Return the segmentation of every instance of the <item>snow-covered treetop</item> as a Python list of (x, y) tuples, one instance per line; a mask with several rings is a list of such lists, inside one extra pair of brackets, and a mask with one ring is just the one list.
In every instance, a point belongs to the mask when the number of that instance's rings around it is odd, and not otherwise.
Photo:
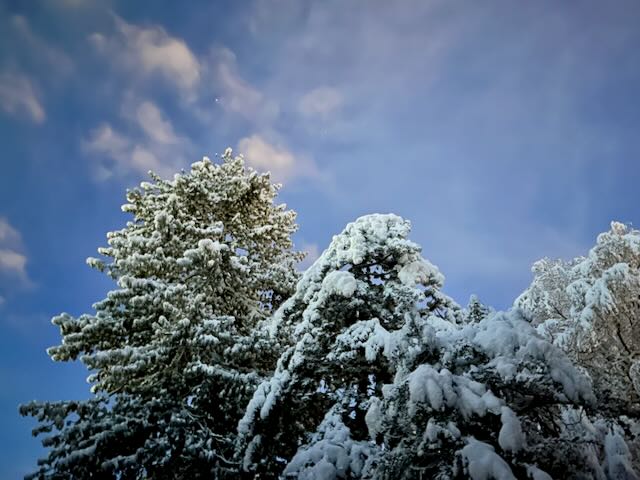
[(117, 282), (119, 289), (109, 293), (106, 299), (94, 305), (97, 311), (96, 317), (84, 316), (78, 321), (68, 321), (68, 315), (57, 317), (53, 322), (62, 327), (63, 345), (49, 350), (54, 359), (74, 358), (79, 352), (108, 346), (110, 342), (104, 332), (115, 330), (113, 326), (101, 330), (102, 339), (90, 334), (102, 317), (112, 320), (136, 316), (135, 309), (167, 306), (164, 317), (171, 318), (181, 306), (166, 302), (169, 297), (182, 292), (186, 285), (191, 285), (189, 295), (210, 310), (199, 314), (207, 316), (224, 314), (234, 316), (239, 326), (250, 325), (267, 316), (291, 293), (297, 280), (295, 265), (303, 255), (292, 251), (291, 236), (297, 228), (294, 212), (274, 203), (279, 186), (271, 183), (269, 174), (260, 174), (245, 166), (242, 157), (233, 157), (227, 148), (219, 165), (206, 158), (193, 164), (190, 171), (178, 174), (171, 180), (164, 180), (152, 174), (154, 182), (145, 182), (127, 193), (128, 202), (121, 208), (135, 217), (124, 228), (107, 234), (108, 247), (98, 249), (106, 259), (88, 258), (88, 264), (106, 273)]
[[(279, 341), (284, 346), (273, 377), (259, 386), (239, 427), (241, 442), (255, 443), (259, 437), (250, 437), (267, 426), (272, 409), (299, 388), (308, 389), (312, 383), (323, 382), (328, 396), (338, 395), (337, 391), (367, 380), (367, 374), (373, 372), (385, 379), (404, 363), (400, 358), (411, 358), (423, 349), (417, 346), (421, 341), (408, 341), (413, 331), (422, 331), (416, 336), (425, 340), (434, 337), (422, 329), (428, 328), (423, 319), (434, 313), (456, 322), (457, 305), (440, 291), (444, 278), (437, 268), (421, 256), (419, 245), (408, 239), (410, 223), (395, 215), (374, 214), (362, 217), (347, 225), (342, 233), (335, 236), (327, 249), (303, 275), (294, 294), (264, 325), (264, 329), (273, 341)], [(300, 386), (296, 379), (310, 368), (313, 362), (321, 362), (310, 379)], [(363, 374), (361, 361), (367, 366)]]
[[(320, 297), (336, 292), (340, 285), (358, 285), (362, 282), (380, 286), (384, 285), (388, 289), (408, 287), (412, 301), (417, 286), (423, 289), (419, 297), (430, 298), (429, 307), (434, 310), (441, 306), (454, 306), (450, 299), (439, 292), (444, 282), (444, 277), (437, 268), (421, 256), (421, 246), (408, 239), (411, 228), (410, 222), (394, 214), (371, 214), (359, 218), (346, 226), (342, 233), (334, 236), (332, 242), (312, 266), (305, 271), (296, 288), (296, 292), (273, 317), (268, 328), (273, 332), (279, 328), (289, 312), (301, 303), (312, 304)], [(346, 292), (353, 293), (349, 287)]]
[[(463, 464), (473, 471), (481, 438), (486, 451), (492, 450), (496, 469), (526, 468), (522, 460), (514, 461), (514, 454), (523, 451), (526, 441), (518, 412), (536, 412), (540, 401), (541, 408), (558, 405), (579, 405), (593, 401), (590, 382), (573, 366), (562, 351), (538, 335), (518, 311), (502, 314), (482, 310), (476, 300), (477, 318), (463, 325), (460, 308), (439, 290), (445, 277), (421, 255), (420, 246), (408, 239), (411, 224), (395, 215), (368, 215), (350, 223), (302, 277), (294, 294), (264, 325), (272, 337), (290, 345), (282, 350), (274, 374), (257, 388), (239, 425), (238, 458), (244, 469), (275, 477), (290, 459), (284, 474), (301, 478), (399, 478), (407, 464), (422, 468), (422, 462), (431, 462), (429, 473), (451, 474)], [(535, 445), (541, 442), (539, 436), (529, 439)], [(522, 421), (531, 422), (528, 413)]]
[(33, 403), (23, 407), (22, 413), (36, 416), (43, 423), (38, 432), (53, 433), (43, 441), (51, 448), (48, 458), (42, 461), (39, 478), (87, 478), (95, 473), (111, 478), (196, 478), (188, 473), (231, 469), (225, 458), (235, 435), (235, 426), (258, 381), (273, 370), (273, 364), (264, 368), (247, 345), (257, 323), (266, 318), (292, 293), (298, 278), (295, 267), (302, 254), (293, 251), (291, 236), (297, 229), (294, 212), (275, 202), (279, 186), (270, 182), (269, 174), (260, 174), (244, 165), (243, 157), (233, 157), (229, 148), (217, 164), (205, 158), (168, 181), (152, 174), (152, 180), (128, 192), (122, 210), (134, 216), (123, 229), (107, 234), (108, 247), (98, 249), (103, 258), (88, 258), (89, 265), (108, 274), (118, 286), (93, 306), (95, 313), (75, 317), (63, 313), (52, 320), (61, 329), (62, 344), (48, 350), (55, 361), (80, 360), (92, 371), (88, 380), (96, 396), (85, 402)]
[(638, 367), (634, 367), (640, 356), (640, 232), (620, 222), (612, 222), (610, 230), (599, 235), (595, 246), (583, 257), (579, 257), (569, 262), (542, 260), (534, 265), (534, 278), (530, 287), (516, 300), (515, 305), (525, 311), (539, 327), (541, 333), (570, 352), (573, 358), (588, 369), (605, 404), (612, 405), (621, 402), (622, 409), (640, 411), (640, 392), (633, 387)]

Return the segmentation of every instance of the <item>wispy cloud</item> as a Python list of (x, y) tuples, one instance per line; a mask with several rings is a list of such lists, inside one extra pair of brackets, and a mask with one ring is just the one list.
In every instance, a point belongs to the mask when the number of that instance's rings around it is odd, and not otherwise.
[[(180, 92), (177, 103), (171, 97), (162, 99), (167, 107), (191, 117), (203, 132), (216, 131), (222, 122), (221, 116), (239, 132), (237, 146), (250, 165), (259, 170), (269, 170), (279, 182), (317, 175), (318, 169), (310, 156), (290, 149), (277, 124), (281, 112), (278, 102), (243, 77), (238, 66), (238, 59), (230, 49), (219, 46), (210, 49), (208, 54), (197, 57), (184, 40), (171, 35), (162, 27), (155, 25), (142, 26), (129, 23), (114, 15), (115, 30), (111, 34), (95, 33), (88, 38), (94, 47), (105, 55), (120, 72), (126, 85), (121, 101), (122, 107), (118, 118), (105, 121), (86, 136), (82, 144), (85, 152), (106, 160), (98, 163), (96, 178), (104, 179), (132, 172), (139, 174), (151, 169), (165, 175), (185, 164), (182, 159), (192, 154), (203, 154), (192, 141), (178, 134), (158, 103), (145, 98), (142, 85), (148, 90), (149, 76), (159, 76), (165, 80), (165, 85)], [(340, 106), (339, 94), (328, 87), (317, 91), (304, 101), (302, 107), (307, 115), (325, 115)]]
[(344, 99), (338, 89), (330, 87), (319, 87), (314, 89), (302, 96), (298, 104), (298, 109), (301, 114), (305, 116), (326, 118), (342, 106)]
[(275, 181), (284, 182), (294, 177), (301, 176), (314, 176), (318, 173), (316, 168), (312, 161), (303, 155), (295, 155), (289, 150), (281, 145), (275, 145), (269, 142), (261, 135), (255, 134), (248, 137), (242, 138), (238, 144), (238, 150), (252, 167), (260, 171), (270, 171)]
[(94, 1), (92, 0), (49, 0), (53, 3), (60, 7), (65, 8), (77, 8), (89, 5)]
[(0, 248), (0, 271), (15, 275), (22, 279), (26, 279), (26, 267), (27, 259), (25, 255), (9, 249)]
[(0, 217), (0, 244), (16, 244), (20, 242), (21, 237), (18, 231), (13, 227), (9, 223), (4, 217)]
[(128, 23), (114, 14), (116, 29), (115, 35), (107, 36), (101, 33), (93, 33), (89, 38), (92, 44), (112, 62), (124, 68), (130, 73), (137, 73), (144, 76), (153, 75), (158, 75), (181, 92), (187, 98), (192, 98), (197, 90), (201, 77), (201, 66), (196, 56), (182, 39), (172, 36), (163, 28), (156, 25), (144, 27)]
[(26, 269), (28, 260), (24, 251), (24, 247), (20, 233), (9, 222), (6, 218), (0, 216), (0, 275), (6, 280), (18, 280), (22, 286), (30, 286), (32, 283)]
[(152, 171), (163, 177), (169, 177), (185, 165), (185, 155), (193, 148), (188, 140), (177, 135), (172, 124), (155, 103), (128, 95), (121, 110), (120, 121), (123, 129), (116, 129), (110, 122), (105, 122), (94, 128), (82, 142), (82, 149), (97, 161), (94, 173), (97, 180), (106, 180), (114, 177), (126, 177), (132, 174), (143, 176)]
[(165, 118), (159, 108), (152, 101), (143, 101), (137, 107), (135, 113), (135, 118), (137, 123), (150, 139), (161, 144), (175, 144), (179, 142), (179, 139), (175, 133), (171, 122)]
[[(279, 102), (287, 126), (279, 125), (287, 144), (295, 151), (301, 145), (322, 162), (322, 171), (332, 171), (338, 185), (330, 200), (351, 216), (372, 211), (397, 211), (415, 222), (417, 240), (429, 248), (426, 254), (442, 261), (452, 279), (495, 279), (506, 298), (527, 284), (529, 264), (539, 255), (572, 256), (584, 251), (583, 234), (595, 208), (593, 189), (604, 190), (606, 179), (619, 175), (620, 165), (613, 167), (618, 146), (629, 140), (619, 128), (607, 132), (601, 120), (624, 102), (605, 81), (621, 63), (613, 58), (626, 58), (624, 72), (615, 75), (630, 83), (637, 75), (630, 52), (637, 50), (638, 32), (630, 18), (603, 6), (596, 9), (605, 13), (595, 29), (593, 14), (568, 8), (549, 9), (538, 3), (501, 12), (511, 21), (496, 22), (498, 7), (470, 5), (455, 9), (446, 1), (371, 2), (367, 10), (350, 1), (309, 2), (297, 7), (291, 0), (263, 0), (257, 2), (248, 22), (255, 42), (276, 45), (265, 58), (272, 76), (262, 81), (265, 94)], [(616, 118), (615, 123), (634, 131), (633, 120)], [(602, 107), (595, 107), (594, 98), (606, 99)], [(625, 158), (634, 158), (635, 150), (626, 153)], [(597, 170), (598, 182), (591, 180)]]
[(31, 79), (23, 74), (6, 72), (0, 74), (0, 108), (10, 115), (14, 115), (25, 116), (35, 123), (40, 124), (44, 122), (46, 118), (46, 114), (35, 88)]
[[(165, 29), (156, 25), (138, 26), (113, 15), (115, 28), (111, 34), (95, 33), (89, 36), (90, 43), (124, 74), (127, 85), (121, 98), (122, 105), (117, 119), (105, 120), (89, 131), (81, 141), (82, 151), (97, 159), (94, 170), (95, 178), (101, 180), (134, 174), (146, 174), (150, 169), (166, 177), (185, 165), (184, 158), (196, 150), (190, 141), (176, 133), (172, 123), (155, 102), (144, 98), (141, 92), (151, 76), (161, 77), (169, 87), (177, 89), (189, 106), (186, 110), (200, 120), (204, 128), (211, 130), (214, 106), (223, 109), (226, 114), (242, 118), (252, 130), (264, 130), (267, 134), (243, 136), (237, 143), (251, 165), (260, 170), (270, 170), (277, 180), (284, 181), (317, 174), (317, 168), (309, 155), (293, 154), (273, 126), (279, 112), (279, 104), (250, 83), (240, 74), (235, 54), (227, 48), (217, 47), (198, 59), (183, 39), (169, 35)], [(31, 80), (26, 75), (4, 74), (0, 79), (0, 98), (2, 108), (12, 114), (27, 114), (34, 122), (43, 123), (46, 115)], [(325, 115), (340, 105), (341, 99), (334, 89), (321, 88), (302, 99), (300, 107), (306, 116)], [(72, 69), (73, 65), (65, 55), (46, 45), (32, 30), (24, 17), (13, 16), (13, 27), (33, 46), (42, 45), (42, 53), (51, 65), (58, 63), (61, 68)], [(208, 115), (197, 115), (205, 109), (209, 110)], [(114, 82), (113, 77), (104, 82)]]

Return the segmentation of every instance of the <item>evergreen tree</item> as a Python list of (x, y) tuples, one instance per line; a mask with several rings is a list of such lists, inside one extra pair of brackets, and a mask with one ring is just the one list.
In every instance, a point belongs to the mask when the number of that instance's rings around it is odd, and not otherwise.
[(480, 321), (485, 318), (491, 313), (491, 309), (486, 306), (480, 302), (479, 298), (474, 294), (470, 296), (468, 306), (464, 309), (463, 314), (464, 321), (468, 323), (475, 323)]
[[(640, 232), (617, 222), (612, 222), (611, 230), (598, 236), (597, 242), (586, 257), (577, 258), (570, 262), (538, 262), (534, 268), (534, 279), (530, 286), (514, 303), (534, 319), (539, 331), (546, 335), (570, 354), (576, 362), (588, 370), (603, 407), (623, 413), (640, 414)], [(549, 282), (549, 278), (554, 278), (554, 283)]]
[[(432, 329), (429, 333), (432, 355), (427, 363), (413, 362), (395, 377), (392, 384), (382, 389), (382, 397), (373, 399), (368, 414), (371, 434), (381, 446), (372, 478), (389, 480), (422, 478), (445, 479), (470, 478), (474, 479), (567, 478), (597, 479), (604, 478), (634, 478), (628, 450), (621, 453), (606, 451), (605, 444), (609, 435), (626, 448), (626, 443), (618, 431), (610, 432), (610, 423), (591, 424), (584, 411), (593, 407), (594, 398), (588, 378), (578, 370), (561, 350), (539, 336), (518, 310), (506, 313), (491, 313), (480, 321), (446, 328), (440, 321), (426, 320)], [(607, 462), (628, 476), (606, 477)]]
[(105, 273), (117, 283), (117, 288), (93, 306), (95, 313), (76, 318), (64, 313), (52, 320), (60, 328), (62, 344), (47, 351), (54, 361), (81, 360), (91, 372), (92, 396), (88, 401), (34, 402), (21, 407), (21, 414), (35, 416), (40, 423), (33, 434), (46, 434), (43, 443), (49, 450), (33, 478), (101, 478), (136, 479), (215, 478), (237, 469), (231, 461), (237, 421), (256, 386), (272, 369), (250, 345), (257, 324), (269, 316), (292, 292), (298, 277), (294, 267), (302, 256), (292, 250), (291, 235), (296, 229), (294, 212), (274, 203), (279, 186), (271, 183), (268, 174), (259, 174), (245, 167), (241, 157), (233, 157), (229, 148), (218, 165), (206, 158), (192, 165), (190, 172), (179, 174), (168, 182), (152, 174), (153, 181), (128, 192), (123, 210), (134, 215), (124, 229), (107, 234), (109, 247), (98, 249), (103, 259), (88, 258), (88, 265)]
[[(302, 444), (307, 444), (310, 435), (320, 435), (323, 430), (348, 427), (351, 436), (343, 440), (360, 442), (352, 454), (358, 457), (345, 475), (357, 478), (366, 459), (368, 432), (365, 417), (372, 396), (380, 393), (381, 388), (392, 381), (401, 358), (419, 356), (426, 358), (431, 354), (423, 344), (428, 338), (424, 333), (423, 317), (429, 314), (439, 315), (445, 322), (454, 322), (458, 310), (450, 299), (438, 291), (443, 278), (438, 270), (421, 257), (419, 246), (408, 239), (409, 223), (394, 215), (372, 215), (363, 217), (348, 225), (342, 234), (335, 236), (330, 246), (304, 274), (294, 295), (284, 303), (266, 327), (274, 338), (292, 337), (291, 345), (280, 357), (274, 375), (258, 387), (239, 426), (238, 459), (242, 461), (244, 470), (265, 478), (277, 478)], [(292, 462), (285, 472), (293, 476), (296, 463)]]
[(609, 231), (599, 235), (596, 244), (585, 257), (580, 257), (568, 262), (543, 260), (534, 265), (534, 278), (530, 286), (514, 303), (529, 315), (538, 326), (538, 331), (566, 351), (576, 364), (585, 369), (592, 378), (599, 406), (592, 416), (617, 417), (618, 424), (631, 444), (636, 470), (640, 468), (640, 232), (618, 222), (613, 222)]
[[(617, 464), (604, 450), (607, 431), (580, 423), (583, 407), (594, 402), (588, 379), (576, 370), (563, 352), (539, 336), (518, 311), (504, 314), (489, 313), (476, 322), (465, 323), (458, 305), (440, 291), (444, 276), (420, 255), (420, 247), (408, 239), (410, 224), (395, 215), (370, 215), (349, 224), (301, 279), (294, 295), (264, 324), (273, 339), (291, 337), (291, 346), (283, 350), (273, 376), (258, 387), (240, 423), (236, 457), (248, 477), (323, 479), (371, 478), (388, 479), (435, 478), (549, 478), (544, 470), (559, 478), (602, 478), (604, 460), (611, 460), (612, 469), (625, 467), (625, 454), (617, 455)], [(611, 443), (619, 444), (620, 436), (611, 432)]]

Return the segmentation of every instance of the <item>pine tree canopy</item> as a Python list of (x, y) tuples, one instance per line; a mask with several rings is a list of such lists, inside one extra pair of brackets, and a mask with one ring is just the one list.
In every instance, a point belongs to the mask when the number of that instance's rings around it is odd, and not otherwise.
[(87, 263), (110, 277), (117, 286), (93, 306), (94, 312), (77, 317), (64, 313), (53, 318), (63, 342), (47, 351), (54, 361), (81, 361), (90, 371), (91, 394), (88, 400), (28, 403), (19, 410), (39, 421), (33, 435), (42, 435), (47, 454), (29, 479), (265, 479), (296, 478), (309, 480), (514, 479), (639, 479), (640, 440), (640, 232), (615, 222), (586, 256), (568, 262), (545, 259), (534, 264), (532, 284), (507, 312), (496, 312), (473, 295), (464, 309), (443, 292), (445, 278), (410, 237), (411, 223), (394, 214), (368, 214), (348, 224), (304, 274), (295, 270), (304, 255), (294, 250), (295, 212), (275, 202), (279, 187), (227, 150), (218, 165), (205, 158), (169, 181), (157, 177), (128, 192), (124, 211), (133, 216), (123, 229), (107, 234), (108, 245)]
[(256, 325), (267, 317), (291, 294), (297, 281), (296, 264), (303, 256), (293, 251), (291, 237), (296, 228), (294, 212), (274, 202), (279, 188), (266, 176), (245, 167), (241, 157), (234, 157), (228, 149), (218, 165), (207, 159), (193, 164), (191, 170), (168, 181), (153, 175), (153, 181), (128, 192), (123, 211), (134, 216), (123, 229), (107, 234), (108, 247), (98, 249), (103, 259), (89, 258), (88, 265), (107, 274), (118, 286), (94, 306), (95, 313), (75, 317), (63, 313), (52, 320), (60, 329), (63, 343), (47, 351), (54, 361), (81, 360), (91, 372), (89, 380), (93, 396), (87, 401), (32, 403), (21, 407), (21, 413), (35, 416), (41, 424), (34, 432), (48, 434), (43, 443), (50, 449), (34, 478), (207, 478), (214, 472), (229, 469), (237, 421), (243, 410), (243, 400), (248, 399), (263, 376), (270, 373), (249, 345)]

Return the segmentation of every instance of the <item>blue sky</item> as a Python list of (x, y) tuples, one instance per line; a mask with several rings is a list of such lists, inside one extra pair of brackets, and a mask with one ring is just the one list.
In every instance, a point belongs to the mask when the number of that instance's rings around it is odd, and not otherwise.
[(202, 157), (233, 147), (258, 169), (271, 171), (284, 185), (281, 198), (299, 213), (298, 246), (316, 255), (348, 221), (370, 212), (395, 212), (413, 221), (413, 238), (424, 246), (424, 254), (446, 274), (445, 291), (464, 304), (471, 292), (498, 308), (506, 308), (530, 280), (530, 263), (543, 256), (571, 257), (584, 253), (612, 220), (640, 223), (638, 186), (640, 178), (640, 2), (595, 2), (428, 1), (278, 0), (188, 2), (140, 2), (85, 0), (0, 1), (0, 353), (0, 478), (17, 478), (32, 468), (42, 451), (29, 433), (34, 422), (17, 416), (17, 404), (32, 399), (67, 399), (87, 396), (84, 370), (78, 365), (53, 364), (44, 351), (60, 339), (49, 318), (63, 311), (79, 315), (104, 296), (111, 284), (83, 263), (105, 240), (105, 232), (121, 227), (127, 218), (119, 211), (126, 189), (141, 181), (150, 167), (166, 176)]

